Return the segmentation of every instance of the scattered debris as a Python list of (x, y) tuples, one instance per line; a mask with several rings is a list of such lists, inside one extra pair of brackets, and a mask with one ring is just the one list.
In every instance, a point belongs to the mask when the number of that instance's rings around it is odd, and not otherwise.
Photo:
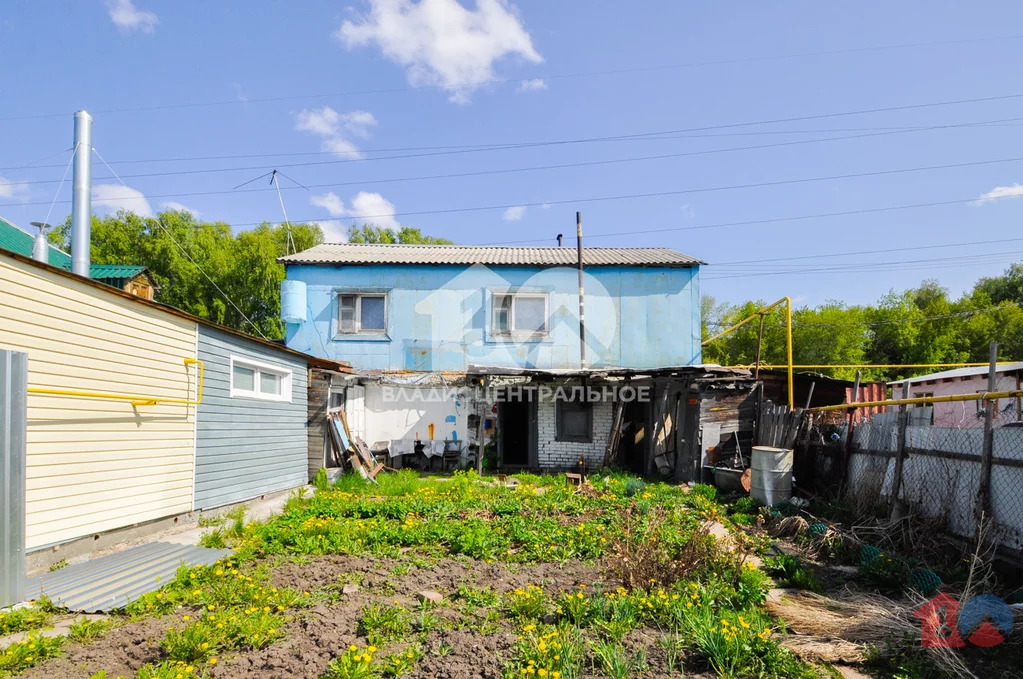
[(417, 598), (422, 602), (426, 602), (438, 604), (442, 602), (444, 598), (440, 593), (433, 591), (422, 591), (417, 594)]

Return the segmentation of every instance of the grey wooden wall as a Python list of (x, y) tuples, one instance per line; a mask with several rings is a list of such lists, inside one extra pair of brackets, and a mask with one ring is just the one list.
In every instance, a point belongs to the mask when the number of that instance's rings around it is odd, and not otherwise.
[(27, 354), (0, 349), (0, 608), (22, 601), (25, 595), (25, 518), (26, 478)]
[[(195, 491), (195, 509), (205, 509), (248, 500), (264, 494), (304, 485), (308, 479), (307, 403), (308, 371), (304, 359), (200, 324), (198, 340), (198, 358), (205, 363), (204, 395), (197, 414)], [(232, 356), (292, 371), (292, 402), (270, 401), (230, 396), (230, 368)]]

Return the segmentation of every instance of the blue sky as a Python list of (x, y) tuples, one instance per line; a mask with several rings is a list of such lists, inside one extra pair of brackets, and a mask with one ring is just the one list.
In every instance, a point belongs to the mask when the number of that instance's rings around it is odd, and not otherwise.
[[(1017, 77), (1023, 60), (1023, 4), (1016, 2), (662, 2), (449, 0), (268, 3), (130, 0), (7, 2), (0, 11), (0, 35), (7, 61), (0, 87), (0, 215), (22, 225), (45, 218), (70, 154), (73, 111), (87, 108), (95, 117), (94, 146), (131, 189), (127, 190), (95, 159), (96, 212), (123, 207), (144, 213), (180, 206), (242, 229), (264, 220), (281, 221), (280, 205), (265, 178), (234, 191), (236, 186), (276, 168), (309, 189), (281, 180), (291, 221), (317, 220), (334, 236), (354, 221), (410, 225), (460, 243), (554, 244), (557, 233), (572, 237), (575, 210), (582, 210), (588, 246), (667, 246), (705, 259), (703, 291), (725, 301), (791, 296), (807, 305), (834, 299), (860, 304), (933, 276), (957, 294), (980, 276), (996, 274), (1023, 257), (1023, 158), (1023, 101)], [(70, 181), (59, 192), (49, 221), (61, 221), (69, 210)], [(826, 117), (821, 115), (883, 108), (899, 110)], [(778, 221), (785, 218), (848, 212), (856, 214)], [(896, 210), (877, 209), (939, 202), (947, 204)], [(877, 171), (955, 166), (880, 175)]]

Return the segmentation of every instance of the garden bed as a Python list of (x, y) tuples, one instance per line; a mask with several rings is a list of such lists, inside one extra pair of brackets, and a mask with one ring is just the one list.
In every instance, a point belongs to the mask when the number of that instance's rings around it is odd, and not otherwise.
[[(749, 559), (766, 544), (734, 530), (712, 488), (648, 484), (623, 475), (596, 478), (580, 493), (561, 477), (520, 476), (518, 488), (505, 488), (466, 473), (447, 479), (423, 478), (406, 472), (382, 476), (379, 487), (348, 476), (312, 496), (292, 498), (283, 514), (264, 523), (216, 529), (206, 540), (236, 547), (235, 557), (212, 566), (181, 570), (175, 580), (120, 612), (113, 630), (89, 642), (62, 641), (55, 658), (24, 660), (6, 670), (32, 678), (143, 679), (274, 677), (373, 679), (380, 677), (466, 677), (572, 679), (576, 677), (741, 677), (788, 678), (827, 676), (824, 669), (807, 664), (779, 645), (783, 625), (769, 616), (763, 604), (771, 581)], [(716, 538), (706, 529), (710, 520), (725, 525), (727, 534)]]

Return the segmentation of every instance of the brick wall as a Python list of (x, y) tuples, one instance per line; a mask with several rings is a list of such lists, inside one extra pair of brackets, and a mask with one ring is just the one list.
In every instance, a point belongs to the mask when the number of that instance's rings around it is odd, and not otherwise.
[(584, 458), (586, 471), (593, 471), (602, 466), (608, 437), (612, 424), (613, 404), (609, 399), (593, 402), (592, 436), (590, 442), (567, 442), (557, 441), (556, 416), (556, 404), (551, 399), (538, 403), (538, 432), (537, 441), (539, 468), (549, 470), (578, 470), (578, 462), (581, 454)]

